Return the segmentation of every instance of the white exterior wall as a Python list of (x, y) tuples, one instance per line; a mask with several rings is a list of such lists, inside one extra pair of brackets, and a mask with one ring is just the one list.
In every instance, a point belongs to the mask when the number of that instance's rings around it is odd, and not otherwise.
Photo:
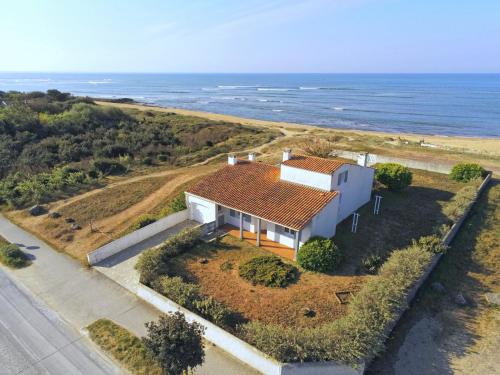
[[(370, 201), (374, 175), (374, 169), (351, 164), (346, 164), (334, 172), (332, 183), (332, 189), (340, 192), (339, 203), (339, 208), (337, 218), (337, 223), (343, 220), (350, 215), (360, 207)], [(348, 169), (348, 180), (338, 185), (338, 175)]]
[(330, 191), (332, 184), (332, 176), (327, 174), (319, 173), (303, 169), (296, 168), (281, 164), (281, 169), (280, 176), (281, 180), (304, 185), (320, 189), (327, 191)]
[(216, 205), (209, 201), (186, 193), (186, 201), (188, 209), (190, 219), (202, 223), (209, 223), (215, 221), (216, 217)]
[(291, 248), (294, 248), (294, 244), (295, 238), (294, 236), (289, 234), (278, 232), (277, 232), (276, 228), (276, 224), (267, 222), (267, 229), (266, 234), (267, 238), (275, 242), (282, 244)]
[[(310, 230), (311, 232), (309, 237), (316, 236), (320, 236), (330, 238), (334, 236), (336, 231), (336, 226), (338, 222), (337, 216), (339, 209), (339, 196), (335, 196), (310, 222)], [(302, 240), (304, 237), (302, 235)]]

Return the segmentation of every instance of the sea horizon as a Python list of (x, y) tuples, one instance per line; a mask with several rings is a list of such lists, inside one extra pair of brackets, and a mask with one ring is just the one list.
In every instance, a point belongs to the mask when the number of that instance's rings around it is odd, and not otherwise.
[(252, 119), (284, 122), (342, 129), (430, 135), (477, 137), (500, 137), (500, 74), (496, 73), (159, 73), (92, 73), (2, 72), (0, 76), (0, 91), (45, 91), (49, 89), (56, 89), (76, 95), (110, 99), (129, 98), (144, 104), (223, 114)]

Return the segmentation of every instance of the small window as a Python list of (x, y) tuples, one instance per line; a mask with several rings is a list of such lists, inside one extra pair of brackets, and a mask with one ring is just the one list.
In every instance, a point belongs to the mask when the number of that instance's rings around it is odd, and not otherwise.
[(285, 227), (283, 228), (285, 233), (292, 235), (295, 235), (295, 230), (288, 228)]
[(222, 211), (222, 206), (218, 205), (217, 208), (217, 209), (219, 212)]
[(338, 185), (341, 185), (342, 183), (346, 183), (348, 178), (348, 171), (344, 171), (338, 175)]
[(345, 171), (344, 174), (345, 174), (344, 179), (344, 183), (346, 183), (348, 178), (348, 171)]
[(341, 172), (338, 176), (338, 185), (341, 185), (342, 181), (342, 174)]
[(243, 217), (244, 221), (249, 222), (251, 222), (251, 216), (247, 214), (243, 214)]
[(236, 217), (236, 211), (231, 209), (230, 210), (230, 216), (232, 217)]

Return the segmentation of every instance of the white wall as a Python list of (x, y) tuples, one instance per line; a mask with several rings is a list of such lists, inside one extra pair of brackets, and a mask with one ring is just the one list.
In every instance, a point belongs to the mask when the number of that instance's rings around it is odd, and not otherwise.
[(337, 195), (311, 220), (310, 231), (310, 236), (320, 236), (330, 238), (334, 236), (336, 231), (336, 226), (338, 222), (337, 216), (339, 209), (339, 196)]
[[(337, 223), (343, 220), (350, 215), (360, 207), (370, 201), (374, 175), (374, 169), (351, 164), (345, 164), (334, 172), (332, 183), (333, 183), (332, 188), (340, 193), (339, 200), (339, 209), (337, 217)], [(338, 175), (348, 169), (348, 181), (338, 185)]]
[(184, 210), (179, 212), (169, 215), (155, 222), (135, 231), (124, 236), (101, 247), (92, 252), (88, 253), (87, 257), (89, 265), (94, 265), (105, 259), (147, 239), (188, 219), (188, 210)]
[(186, 200), (190, 219), (202, 223), (209, 223), (215, 221), (216, 208), (215, 204), (211, 202), (193, 195), (186, 193)]
[(348, 366), (332, 362), (306, 363), (302, 364), (298, 363), (281, 363), (269, 357), (257, 349), (240, 339), (205, 319), (179, 305), (140, 283), (137, 294), (141, 298), (148, 302), (164, 313), (172, 313), (176, 311), (182, 312), (188, 322), (197, 322), (205, 327), (204, 338), (260, 372), (266, 375), (360, 375), (364, 366), (354, 369)]
[(281, 169), (280, 176), (281, 180), (283, 180), (308, 186), (315, 188), (321, 189), (326, 191), (330, 191), (332, 184), (332, 179), (331, 175), (320, 173), (315, 172), (303, 169), (296, 168), (281, 164)]
[(266, 224), (267, 228), (266, 233), (267, 238), (275, 242), (281, 243), (282, 244), (291, 248), (294, 248), (295, 240), (295, 236), (277, 231), (276, 224), (267, 222)]

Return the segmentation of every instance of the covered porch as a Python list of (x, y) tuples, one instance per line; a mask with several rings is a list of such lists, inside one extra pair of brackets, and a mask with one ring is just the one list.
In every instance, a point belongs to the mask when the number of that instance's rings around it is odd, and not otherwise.
[(225, 224), (219, 227), (220, 230), (234, 237), (242, 239), (246, 241), (255, 246), (258, 246), (274, 254), (287, 259), (291, 260), (295, 260), (295, 250), (292, 248), (274, 241), (268, 239), (264, 230), (261, 230), (260, 237), (260, 243), (258, 243), (257, 233), (252, 232), (244, 230), (241, 233), (239, 228), (229, 224)]

